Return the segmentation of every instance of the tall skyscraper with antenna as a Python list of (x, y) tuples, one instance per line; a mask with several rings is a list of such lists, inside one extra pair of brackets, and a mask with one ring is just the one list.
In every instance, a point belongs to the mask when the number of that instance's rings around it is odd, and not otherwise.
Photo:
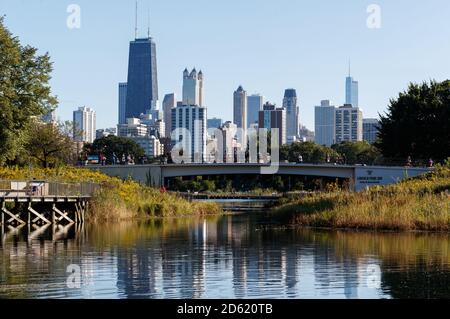
[(126, 118), (137, 118), (142, 114), (154, 109), (158, 104), (158, 89), (157, 72), (156, 45), (154, 41), (150, 36), (150, 27), (148, 27), (148, 32), (147, 37), (139, 38), (138, 29), (138, 7), (136, 1), (136, 13), (135, 40), (130, 42), (129, 56), (127, 89), (126, 100), (126, 109), (125, 114)]
[(346, 100), (345, 104), (348, 104), (353, 106), (354, 107), (358, 107), (359, 105), (359, 99), (358, 94), (359, 87), (358, 89), (359, 84), (357, 80), (356, 82), (351, 75), (351, 65), (349, 61), (349, 74), (347, 78), (346, 79)]

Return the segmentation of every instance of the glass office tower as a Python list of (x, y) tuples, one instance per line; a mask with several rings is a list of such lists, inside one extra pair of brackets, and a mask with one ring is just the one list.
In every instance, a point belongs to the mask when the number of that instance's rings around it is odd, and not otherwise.
[(152, 105), (157, 105), (158, 95), (157, 69), (156, 56), (156, 46), (152, 38), (142, 38), (130, 42), (128, 77), (127, 86), (126, 107), (125, 118), (139, 118), (139, 116), (152, 108)]
[(346, 104), (352, 105), (354, 107), (359, 107), (358, 87), (359, 85), (358, 81), (355, 81), (352, 76), (348, 76), (346, 79)]

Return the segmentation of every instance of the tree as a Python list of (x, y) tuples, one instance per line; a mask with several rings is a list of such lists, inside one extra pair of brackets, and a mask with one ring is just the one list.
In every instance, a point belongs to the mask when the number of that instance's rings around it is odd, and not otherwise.
[(347, 141), (340, 144), (333, 145), (332, 148), (343, 158), (345, 158), (345, 164), (373, 164), (381, 155), (377, 148), (365, 141), (351, 142)]
[(111, 135), (109, 136), (100, 138), (94, 141), (94, 143), (85, 147), (85, 151), (91, 154), (101, 154), (105, 155), (108, 161), (112, 163), (113, 155), (114, 153), (120, 161), (123, 155), (130, 155), (137, 159), (141, 157), (145, 156), (145, 152), (143, 148), (131, 139), (124, 137), (120, 137)]
[(26, 140), (26, 129), (29, 125), (33, 117), (39, 117), (52, 111), (57, 104), (57, 100), (51, 95), (49, 83), (52, 66), (48, 53), (41, 56), (37, 54), (37, 49), (30, 46), (22, 46), (17, 38), (12, 35), (4, 25), (3, 17), (0, 17), (0, 166), (9, 161), (13, 161), (22, 149)]
[(281, 147), (280, 154), (281, 160), (287, 160), (290, 162), (298, 162), (301, 155), (303, 162), (308, 163), (323, 163), (327, 162), (328, 157), (333, 162), (337, 160), (338, 156), (337, 152), (330, 148), (323, 146), (317, 144), (313, 142), (295, 142), (290, 145), (285, 145)]
[(450, 80), (439, 83), (433, 80), (429, 83), (425, 82), (420, 85), (416, 84), (410, 84), (408, 90), (399, 94), (399, 98), (391, 100), (388, 110), (381, 118), (381, 123), (379, 135), (379, 140), (376, 144), (385, 157), (405, 159), (410, 156), (416, 159), (427, 159), (432, 158), (436, 160), (443, 160), (450, 156)]
[(51, 123), (40, 123), (36, 120), (28, 129), (28, 136), (25, 145), (26, 153), (31, 160), (35, 160), (41, 166), (45, 168), (49, 167), (53, 167), (60, 164), (68, 164), (74, 162), (76, 151), (74, 147), (74, 143), (69, 135), (64, 132), (66, 123), (60, 123), (56, 125)]

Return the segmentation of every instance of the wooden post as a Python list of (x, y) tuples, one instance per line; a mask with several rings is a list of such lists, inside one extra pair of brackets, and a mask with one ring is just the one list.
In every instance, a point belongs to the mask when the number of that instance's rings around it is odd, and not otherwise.
[(83, 202), (83, 203), (82, 207), (83, 205), (82, 212), (81, 210), (82, 215), (81, 220), (82, 218), (82, 223), (86, 222), (85, 221), (85, 214), (86, 206), (86, 202)]
[(56, 223), (55, 212), (55, 204), (53, 204), (52, 213), (52, 224), (55, 224)]
[[(0, 227), (0, 245), (3, 245), (3, 242), (5, 230), (4, 231), (5, 227), (3, 223)], [(3, 216), (3, 213), (2, 214)]]
[(4, 231), (5, 226), (4, 213), (1, 209), (0, 211), (1, 218), (0, 233), (0, 245), (4, 246), (3, 245)]
[(74, 216), (75, 214), (74, 218), (75, 220), (75, 224), (78, 224), (78, 212), (77, 203), (74, 204), (75, 208), (75, 211)]
[(81, 217), (81, 211), (82, 209), (81, 202), (77, 202), (76, 204), (75, 202), (75, 210), (78, 224), (82, 222)]
[[(0, 210), (1, 218), (1, 224), (3, 228), (5, 223), (5, 218), (3, 210)], [(1, 204), (4, 205), (4, 202)]]

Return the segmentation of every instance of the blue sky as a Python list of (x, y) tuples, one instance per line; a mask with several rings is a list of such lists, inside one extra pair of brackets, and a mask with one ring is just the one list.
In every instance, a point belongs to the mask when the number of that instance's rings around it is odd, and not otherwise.
[[(314, 108), (323, 99), (329, 99), (337, 106), (343, 104), (345, 97), (345, 77), (348, 72), (348, 59), (352, 60), (352, 74), (360, 83), (360, 104), (366, 117), (373, 117), (385, 110), (390, 99), (405, 89), (410, 81), (419, 82), (432, 79), (443, 80), (450, 77), (450, 0), (411, 1), (405, 0), (360, 0), (346, 1), (324, 0), (307, 1), (281, 0), (274, 1), (258, 0), (140, 0), (140, 36), (147, 33), (147, 12), (150, 7), (151, 33), (157, 44), (158, 71), (160, 101), (166, 93), (174, 92), (181, 96), (182, 72), (185, 67), (202, 69), (205, 75), (205, 98), (209, 117), (217, 116), (228, 120), (232, 119), (232, 93), (240, 84), (250, 93), (261, 93), (270, 101), (280, 105), (285, 88), (296, 88), (300, 99), (300, 121), (313, 130)], [(134, 36), (134, 0), (109, 1), (105, 0), (0, 0), (0, 15), (6, 15), (5, 24), (23, 43), (38, 47), (41, 52), (49, 52), (54, 62), (52, 86), (60, 101), (58, 116), (62, 119), (71, 119), (73, 110), (82, 105), (92, 106), (97, 112), (97, 128), (114, 126), (117, 121), (117, 84), (127, 79), (128, 47)], [(66, 24), (68, 5), (73, 3), (81, 6), (81, 29), (69, 29)], [(381, 9), (381, 29), (369, 29), (365, 23), (369, 15), (366, 11), (369, 4), (378, 4)]]

